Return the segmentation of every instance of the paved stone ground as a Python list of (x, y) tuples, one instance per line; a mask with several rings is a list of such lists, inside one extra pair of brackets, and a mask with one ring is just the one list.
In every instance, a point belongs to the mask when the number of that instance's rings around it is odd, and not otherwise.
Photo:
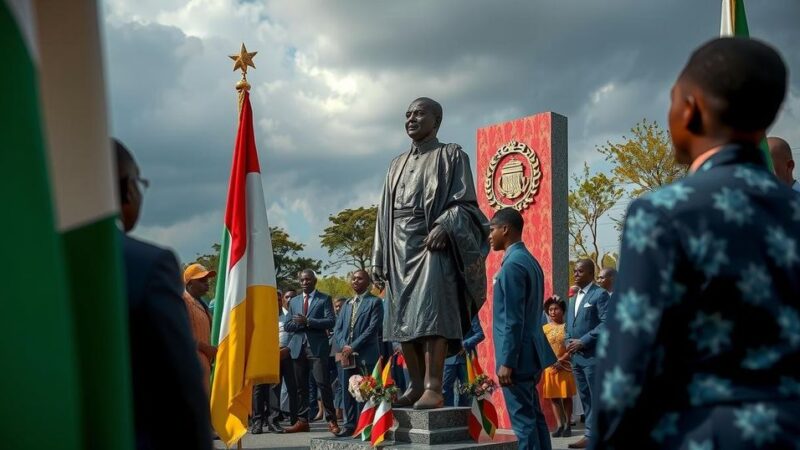
[[(292, 450), (302, 450), (309, 449), (310, 439), (318, 437), (330, 437), (331, 435), (327, 430), (327, 423), (320, 421), (311, 423), (311, 432), (307, 433), (287, 434), (274, 434), (266, 433), (259, 435), (253, 435), (247, 434), (242, 441), (242, 448), (250, 450), (275, 449)], [(582, 435), (582, 426), (578, 425), (573, 431), (573, 437), (567, 438), (552, 438), (553, 450), (567, 450), (567, 445), (580, 439)], [(215, 449), (225, 449), (225, 446), (219, 441), (215, 441)]]

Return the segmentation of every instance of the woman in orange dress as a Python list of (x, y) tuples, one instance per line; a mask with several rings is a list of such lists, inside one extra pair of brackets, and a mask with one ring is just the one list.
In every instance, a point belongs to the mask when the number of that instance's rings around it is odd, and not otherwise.
[(543, 377), (543, 397), (550, 400), (553, 411), (558, 423), (558, 427), (552, 435), (554, 437), (571, 437), (571, 430), (570, 421), (572, 413), (572, 397), (576, 392), (575, 380), (571, 370), (570, 355), (567, 351), (565, 341), (566, 334), (564, 316), (566, 309), (566, 303), (557, 296), (552, 296), (545, 302), (544, 308), (550, 319), (550, 323), (544, 325), (543, 330), (558, 360), (551, 366), (545, 369)]

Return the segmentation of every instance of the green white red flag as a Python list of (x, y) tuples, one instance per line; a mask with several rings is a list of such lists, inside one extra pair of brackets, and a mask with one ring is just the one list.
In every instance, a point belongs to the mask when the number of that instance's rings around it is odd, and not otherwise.
[[(743, 37), (749, 37), (749, 30), (745, 8), (744, 0), (722, 0), (720, 27), (720, 37), (732, 36)], [(767, 141), (765, 136), (761, 141), (760, 146), (768, 167), (772, 171), (774, 171), (774, 167)]]
[[(4, 364), (0, 393), (0, 411), (3, 448), (104, 449), (130, 449), (134, 448), (127, 314), (121, 270), (120, 233), (115, 223), (119, 211), (115, 168), (109, 140), (97, 4), (93, 1), (48, 2), (21, 0), (0, 0), (0, 52), (5, 62), (0, 74), (3, 92), (0, 96), (0, 199), (6, 219), (0, 222), (0, 232), (5, 238), (3, 249), (10, 258), (3, 270), (3, 313), (6, 320), (0, 330), (0, 359)], [(55, 398), (46, 386), (58, 386)]]
[(254, 136), (252, 111), (248, 92), (244, 91), (242, 97), (238, 131), (234, 150), (225, 217), (225, 228), (221, 246), (219, 276), (216, 297), (214, 338), (218, 345), (211, 396), (211, 420), (215, 430), (228, 447), (232, 446), (246, 433), (248, 417), (251, 411), (252, 389), (255, 384), (279, 383), (278, 306), (274, 262), (259, 162)]

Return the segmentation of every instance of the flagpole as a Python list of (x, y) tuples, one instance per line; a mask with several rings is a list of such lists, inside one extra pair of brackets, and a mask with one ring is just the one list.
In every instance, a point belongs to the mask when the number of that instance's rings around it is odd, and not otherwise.
[[(243, 42), (239, 53), (234, 55), (228, 55), (234, 62), (234, 71), (241, 70), (241, 79), (236, 83), (235, 88), (238, 93), (238, 102), (240, 117), (245, 98), (245, 93), (249, 92), (251, 86), (247, 80), (247, 72), (248, 66), (256, 69), (252, 59), (258, 52), (248, 52)], [(216, 299), (217, 304), (215, 305), (214, 322), (212, 331), (213, 339), (216, 345), (218, 340), (219, 328), (221, 318), (224, 307), (225, 278), (221, 278), (222, 286), (218, 286)], [(220, 258), (220, 268), (218, 273), (225, 274), (227, 269), (227, 258)], [(236, 449), (242, 450), (242, 441), (241, 438), (236, 441)], [(219, 294), (224, 294), (218, 299)], [(221, 265), (225, 263), (225, 268)]]

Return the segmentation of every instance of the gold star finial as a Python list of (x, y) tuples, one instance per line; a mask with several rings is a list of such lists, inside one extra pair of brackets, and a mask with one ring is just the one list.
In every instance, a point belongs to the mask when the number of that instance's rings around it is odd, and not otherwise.
[(243, 75), (246, 75), (248, 66), (255, 68), (255, 66), (253, 63), (253, 58), (258, 52), (248, 52), (243, 42), (241, 48), (239, 54), (228, 56), (235, 61), (233, 71), (241, 70)]

